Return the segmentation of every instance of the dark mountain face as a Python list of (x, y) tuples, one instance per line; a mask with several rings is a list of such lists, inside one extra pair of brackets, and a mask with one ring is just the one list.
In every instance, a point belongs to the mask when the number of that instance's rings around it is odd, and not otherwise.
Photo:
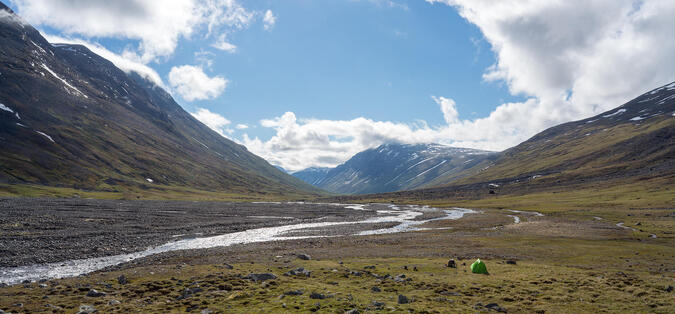
[(331, 192), (347, 194), (357, 194), (387, 192), (411, 189), (421, 186), (440, 176), (452, 176), (481, 163), (486, 162), (494, 153), (480, 150), (457, 148), (435, 144), (419, 144), (415, 145), (399, 144), (385, 144), (376, 148), (367, 150), (359, 153), (343, 164), (333, 169), (328, 170), (324, 168), (312, 168), (292, 174), (311, 184)]
[(317, 192), (315, 188), (278, 170), (242, 146), (224, 138), (195, 119), (181, 108), (164, 90), (134, 73), (127, 74), (83, 46), (59, 44), (51, 45), (32, 27), (23, 23), (5, 7), (0, 14), (0, 138), (0, 183), (25, 183), (113, 191), (123, 187), (173, 186), (243, 194)]
[(322, 181), (326, 178), (326, 174), (333, 168), (319, 167), (311, 167), (306, 169), (292, 173), (292, 175), (306, 182), (315, 186), (319, 186)]

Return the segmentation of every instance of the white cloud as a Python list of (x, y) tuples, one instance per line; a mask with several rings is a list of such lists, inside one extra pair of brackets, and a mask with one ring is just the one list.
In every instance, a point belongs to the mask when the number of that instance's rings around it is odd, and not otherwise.
[(224, 127), (231, 123), (230, 121), (221, 115), (204, 108), (197, 108), (197, 112), (189, 113), (198, 120), (213, 130), (225, 137), (226, 133), (230, 134), (233, 130)]
[(242, 142), (249, 150), (263, 157), (269, 161), (291, 171), (301, 170), (310, 166), (333, 167), (347, 160), (360, 151), (389, 142), (414, 143), (440, 143), (460, 147), (466, 147), (490, 150), (500, 150), (517, 143), (522, 140), (522, 134), (527, 131), (527, 126), (522, 126), (516, 117), (526, 116), (538, 104), (533, 99), (521, 104), (509, 103), (501, 106), (485, 118), (473, 120), (456, 120), (452, 123), (432, 128), (423, 120), (413, 124), (374, 120), (361, 117), (350, 120), (324, 120), (314, 119), (298, 120), (293, 112), (288, 112), (280, 117), (261, 120), (261, 126), (275, 129), (276, 134), (265, 142), (256, 137), (252, 138), (244, 134)]
[(166, 87), (159, 74), (155, 70), (144, 64), (126, 58), (120, 55), (114, 53), (99, 44), (76, 38), (69, 38), (53, 35), (46, 34), (42, 33), (43, 37), (49, 42), (53, 44), (61, 43), (68, 44), (78, 44), (86, 47), (93, 52), (113, 63), (118, 68), (127, 73), (132, 72), (136, 73), (166, 90)]
[(440, 107), (444, 117), (444, 120), (449, 124), (454, 123), (458, 121), (458, 112), (454, 100), (450, 98), (432, 96), (432, 98)]
[(237, 46), (227, 41), (225, 32), (219, 36), (217, 41), (212, 44), (211, 47), (224, 51), (232, 53), (236, 52)]
[(207, 38), (215, 34), (247, 28), (255, 19), (258, 13), (246, 9), (235, 0), (171, 0), (155, 1), (133, 0), (14, 0), (19, 14), (33, 25), (48, 25), (69, 34), (76, 34), (89, 38), (119, 38), (137, 40), (139, 45), (133, 50), (125, 51), (127, 59), (134, 57), (143, 64), (172, 55), (180, 38), (189, 38), (195, 33), (205, 28)]
[(237, 123), (236, 128), (240, 130), (247, 129), (249, 128), (249, 126), (245, 124), (238, 124)]
[(264, 15), (263, 18), (263, 24), (265, 30), (271, 30), (274, 26), (276, 22), (276, 17), (271, 10), (267, 10)]
[(654, 0), (640, 1), (628, 0), (510, 1), (468, 0), (426, 0), (431, 3), (438, 2), (454, 6), (465, 19), (479, 27), (497, 57), (497, 63), (488, 69), (484, 76), (486, 81), (506, 81), (512, 94), (533, 97), (537, 103), (531, 114), (520, 118), (525, 123), (530, 125), (528, 135), (554, 124), (584, 117), (607, 110), (626, 102), (640, 93), (674, 80), (675, 66), (671, 58), (675, 50), (675, 42), (662, 39), (675, 37), (675, 2)]
[(210, 99), (218, 97), (225, 89), (228, 82), (226, 79), (220, 76), (210, 77), (206, 75), (201, 67), (186, 65), (175, 67), (173, 66), (169, 74), (169, 83), (181, 96), (181, 97), (187, 101)]

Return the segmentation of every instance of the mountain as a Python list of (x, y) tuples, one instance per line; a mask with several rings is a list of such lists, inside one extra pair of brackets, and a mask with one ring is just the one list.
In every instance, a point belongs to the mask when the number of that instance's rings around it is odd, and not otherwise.
[(319, 186), (321, 182), (325, 179), (328, 172), (334, 168), (324, 167), (311, 167), (306, 169), (292, 173), (292, 175), (310, 184), (315, 186)]
[(317, 194), (319, 190), (277, 169), (245, 148), (217, 134), (181, 108), (166, 91), (135, 73), (127, 74), (108, 61), (80, 45), (50, 44), (32, 27), (26, 24), (8, 8), (0, 3), (0, 131), (0, 183), (5, 186), (28, 185), (59, 187), (112, 192), (157, 190), (168, 191), (191, 189), (211, 191), (236, 195), (296, 195)]
[(617, 108), (586, 119), (567, 123), (550, 128), (534, 136), (528, 140), (500, 154), (498, 158), (485, 169), (472, 169), (474, 174), (456, 182), (450, 177), (441, 177), (429, 183), (436, 185), (493, 181), (500, 183), (511, 183), (520, 180), (533, 180), (541, 184), (549, 184), (560, 181), (568, 182), (582, 180), (606, 180), (632, 176), (649, 176), (672, 173), (675, 169), (675, 82), (645, 93)]
[(629, 200), (628, 198), (640, 199), (652, 195), (656, 197), (673, 199), (672, 187), (675, 183), (675, 82), (643, 94), (621, 106), (589, 118), (552, 127), (536, 135), (524, 142), (497, 155), (488, 163), (478, 165), (459, 174), (463, 177), (442, 175), (432, 180), (418, 190), (377, 195), (365, 196), (361, 199), (406, 199), (411, 200), (448, 199), (452, 200), (471, 199), (481, 199), (492, 196), (508, 195), (522, 197), (536, 193), (550, 193), (554, 196), (569, 192), (572, 199), (588, 195), (606, 195), (610, 189), (613, 197)]
[(423, 185), (440, 176), (453, 177), (465, 170), (490, 160), (494, 153), (480, 150), (451, 147), (437, 144), (396, 144), (392, 143), (382, 145), (376, 148), (366, 150), (357, 154), (343, 164), (333, 169), (313, 168), (294, 173), (293, 175), (330, 192), (345, 194), (356, 194), (377, 193), (413, 189)]

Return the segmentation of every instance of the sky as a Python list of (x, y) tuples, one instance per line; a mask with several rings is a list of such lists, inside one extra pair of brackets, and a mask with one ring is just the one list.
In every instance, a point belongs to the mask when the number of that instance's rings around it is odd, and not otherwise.
[(388, 142), (431, 143), (499, 151), (512, 147), (548, 127), (608, 111), (651, 89), (675, 81), (675, 1), (669, 0), (500, 0), (162, 0), (9, 0), (8, 5), (28, 22), (36, 26), (50, 42), (82, 43), (126, 72), (135, 71), (167, 90), (186, 111), (225, 137), (246, 146), (250, 151), (291, 172), (313, 166), (334, 167), (359, 152)]

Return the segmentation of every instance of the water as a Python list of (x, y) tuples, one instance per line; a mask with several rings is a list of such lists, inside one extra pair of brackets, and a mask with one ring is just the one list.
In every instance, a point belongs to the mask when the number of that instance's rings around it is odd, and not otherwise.
[[(345, 222), (326, 222), (304, 223), (273, 227), (259, 228), (209, 237), (185, 239), (171, 242), (142, 251), (133, 253), (102, 257), (72, 260), (62, 262), (15, 267), (0, 268), (0, 283), (15, 284), (26, 280), (33, 281), (44, 279), (72, 277), (92, 272), (148, 256), (173, 251), (191, 249), (202, 249), (227, 246), (238, 244), (321, 237), (323, 236), (283, 236), (289, 232), (302, 229), (354, 224), (399, 223), (393, 227), (359, 232), (344, 235), (370, 235), (425, 230), (429, 229), (415, 227), (429, 221), (445, 219), (458, 219), (466, 214), (476, 212), (470, 209), (456, 208), (449, 210), (444, 210), (447, 216), (425, 220), (413, 220), (427, 211), (435, 211), (439, 209), (410, 205), (404, 206), (388, 205), (389, 209), (376, 211), (378, 216), (359, 221)], [(345, 208), (368, 210), (368, 205), (360, 205), (346, 204)]]

